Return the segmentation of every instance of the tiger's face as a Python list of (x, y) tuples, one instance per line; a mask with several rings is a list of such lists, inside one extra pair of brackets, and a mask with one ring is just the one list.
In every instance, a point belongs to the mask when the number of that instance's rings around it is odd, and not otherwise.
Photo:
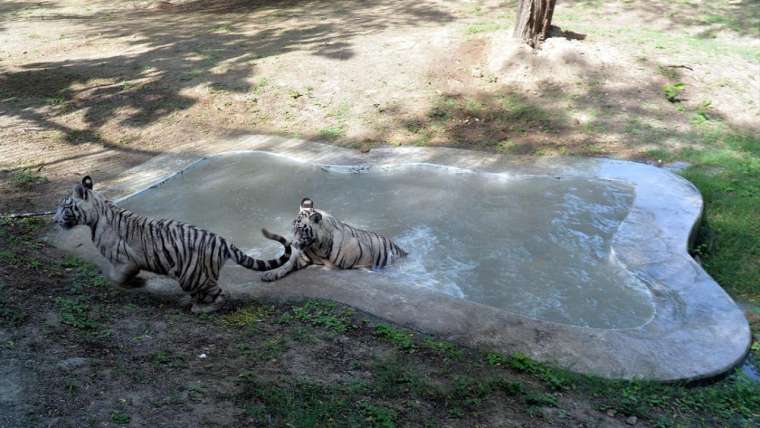
[(84, 176), (81, 184), (74, 186), (72, 193), (62, 199), (57, 209), (53, 219), (55, 223), (65, 229), (69, 229), (77, 225), (85, 225), (94, 216), (90, 213), (93, 211), (93, 200), (96, 196), (92, 189), (93, 185), (92, 179), (88, 176)]
[(301, 203), (299, 212), (292, 224), (293, 240), (292, 245), (296, 248), (300, 250), (306, 249), (316, 241), (319, 237), (323, 227), (322, 222), (322, 217), (320, 213), (314, 209), (314, 202), (310, 199), (304, 198)]

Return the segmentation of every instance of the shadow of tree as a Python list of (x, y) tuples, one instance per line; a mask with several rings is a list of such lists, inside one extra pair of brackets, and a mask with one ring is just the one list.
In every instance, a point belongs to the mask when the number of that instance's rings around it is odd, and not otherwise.
[(5, 0), (0, 3), (0, 31), (4, 30), (4, 23), (15, 18), (23, 12), (28, 12), (37, 9), (54, 9), (58, 6), (48, 1), (40, 1), (32, 3), (24, 1)]
[[(23, 21), (39, 26), (57, 19), (82, 42), (79, 46), (96, 46), (65, 55), (65, 59), (0, 65), (0, 130), (9, 139), (0, 143), (1, 162), (0, 183), (5, 210), (29, 209), (29, 205), (49, 208), (51, 195), (63, 190), (85, 173), (95, 174), (102, 180), (109, 180), (125, 169), (187, 142), (186, 136), (202, 138), (205, 130), (178, 131), (164, 136), (166, 123), (173, 122), (179, 113), (205, 101), (201, 95), (206, 91), (224, 91), (233, 94), (249, 94), (256, 84), (257, 63), (292, 51), (339, 61), (353, 57), (354, 38), (392, 28), (411, 28), (448, 22), (455, 18), (446, 9), (396, 0), (377, 0), (369, 2), (288, 0), (280, 1), (196, 1), (161, 10), (136, 9), (134, 4), (106, 4), (79, 12), (73, 7), (58, 8), (56, 4), (8, 1), (0, 3), (0, 17), (5, 18), (23, 12)], [(14, 185), (14, 174), (32, 174), (43, 178), (30, 188)], [(171, 140), (171, 144), (158, 144), (161, 138)], [(106, 45), (106, 56), (97, 50)], [(44, 5), (39, 12), (25, 13)], [(216, 114), (211, 120), (217, 120), (224, 115)]]
[(619, 8), (627, 12), (632, 12), (638, 15), (643, 23), (663, 19), (669, 21), (668, 30), (690, 30), (695, 28), (699, 30), (698, 36), (704, 38), (712, 38), (719, 32), (723, 30), (729, 30), (745, 36), (760, 37), (760, 4), (755, 0), (722, 0), (708, 1), (688, 0), (676, 2), (661, 0), (605, 2), (601, 0), (565, 0), (561, 5), (574, 6), (579, 6), (599, 9), (600, 13), (608, 13), (607, 8)]
[[(519, 47), (504, 58), (502, 69), (495, 75), (480, 77), (493, 82), (488, 86), (478, 82), (467, 84), (464, 90), (446, 92), (435, 96), (429, 109), (421, 112), (405, 111), (403, 105), (397, 104), (382, 108), (374, 140), (399, 145), (434, 145), (491, 151), (521, 155), (560, 155), (609, 156), (632, 159), (655, 159), (663, 153), (698, 147), (700, 142), (685, 115), (677, 113), (680, 107), (666, 100), (662, 88), (665, 78), (658, 74), (658, 65), (646, 59), (640, 59), (638, 65), (653, 72), (649, 79), (632, 78), (613, 66), (601, 67), (588, 61), (582, 51), (555, 51), (547, 55), (538, 55)], [(711, 109), (709, 121), (729, 123), (731, 119)], [(346, 146), (366, 146), (368, 142), (345, 140)], [(521, 75), (539, 76), (533, 83), (521, 81)], [(670, 70), (671, 78), (678, 79), (679, 69)], [(555, 80), (553, 75), (561, 69), (564, 75)]]
[[(202, 86), (239, 94), (248, 93), (252, 87), (257, 61), (295, 51), (337, 60), (344, 60), (353, 57), (352, 42), (355, 37), (389, 28), (413, 27), (450, 21), (454, 18), (448, 12), (413, 3), (388, 0), (361, 2), (338, 1), (192, 1), (159, 10), (114, 9), (82, 15), (47, 13), (45, 20), (66, 19), (83, 29), (83, 39), (126, 44), (119, 54), (108, 56), (91, 55), (80, 58), (24, 64), (11, 70), (0, 68), (0, 115), (31, 125), (33, 129), (58, 132), (57, 142), (72, 146), (91, 143), (112, 150), (114, 159), (120, 155), (135, 155), (125, 165), (142, 160), (157, 153), (153, 150), (124, 144), (104, 137), (100, 129), (110, 123), (125, 130), (138, 130), (197, 104), (199, 97), (186, 94), (188, 90)], [(6, 14), (27, 4), (4, 2), (0, 11)], [(51, 163), (41, 162), (31, 166), (38, 169)]]

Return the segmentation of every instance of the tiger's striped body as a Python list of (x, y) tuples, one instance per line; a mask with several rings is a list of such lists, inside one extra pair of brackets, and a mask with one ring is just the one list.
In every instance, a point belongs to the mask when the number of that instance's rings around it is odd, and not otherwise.
[(217, 283), (221, 269), (229, 258), (249, 269), (261, 271), (277, 268), (289, 260), (291, 249), (283, 237), (263, 231), (268, 238), (279, 241), (285, 248), (285, 254), (278, 259), (263, 261), (248, 256), (222, 237), (191, 225), (172, 220), (155, 220), (140, 216), (116, 206), (92, 189), (92, 179), (85, 177), (81, 185), (76, 186), (72, 195), (64, 198), (55, 215), (54, 221), (66, 229), (80, 224), (90, 227), (92, 241), (101, 253), (111, 264), (106, 275), (112, 282), (125, 287), (139, 287), (145, 284), (136, 275), (143, 270), (176, 278), (182, 289), (191, 294), (194, 312), (209, 312), (219, 308), (224, 300), (223, 292)]
[(313, 201), (307, 198), (302, 201), (300, 209), (292, 227), (292, 243), (293, 251), (289, 260), (281, 267), (265, 273), (262, 277), (262, 281), (274, 281), (282, 278), (291, 272), (301, 269), (313, 264), (323, 265), (333, 268), (347, 269), (364, 267), (374, 269), (381, 268), (391, 263), (396, 259), (408, 255), (395, 242), (380, 234), (355, 228), (338, 220), (328, 213), (314, 208)]

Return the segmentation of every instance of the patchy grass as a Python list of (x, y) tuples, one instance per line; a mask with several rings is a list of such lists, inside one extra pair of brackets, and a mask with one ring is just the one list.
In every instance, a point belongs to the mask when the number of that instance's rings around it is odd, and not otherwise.
[(414, 347), (414, 343), (412, 340), (412, 335), (408, 332), (386, 324), (380, 324), (375, 327), (375, 334), (379, 337), (392, 343), (404, 350), (412, 350)]
[(254, 327), (260, 322), (270, 318), (273, 312), (273, 308), (269, 306), (252, 304), (239, 308), (232, 312), (225, 313), (217, 318), (218, 322), (225, 326), (240, 328), (250, 328)]
[(449, 360), (459, 360), (463, 358), (464, 354), (461, 348), (457, 346), (450, 342), (444, 341), (436, 340), (432, 338), (425, 338), (423, 343), (425, 347)]
[(15, 327), (21, 325), (26, 319), (26, 314), (19, 308), (15, 306), (11, 306), (6, 304), (7, 305), (0, 306), (0, 326)]
[(508, 27), (504, 24), (490, 21), (491, 22), (482, 22), (469, 25), (465, 30), (467, 34), (475, 34), (491, 32), (497, 31)]
[(673, 103), (680, 101), (678, 97), (685, 88), (685, 84), (680, 82), (676, 82), (678, 83), (667, 84), (663, 86), (663, 91), (667, 100)]
[(760, 142), (759, 136), (733, 133), (718, 126), (702, 132), (702, 137), (706, 139), (710, 148), (697, 151), (685, 151), (673, 156), (693, 164), (683, 174), (698, 187), (705, 201), (704, 218), (698, 233), (697, 244), (693, 251), (710, 274), (733, 295), (760, 303)]
[(319, 130), (317, 137), (322, 140), (330, 141), (331, 142), (340, 139), (346, 135), (346, 128), (343, 126), (329, 126), (331, 127), (326, 127)]
[[(601, 419), (612, 409), (621, 421), (632, 415), (651, 425), (675, 426), (698, 421), (705, 425), (749, 426), (760, 421), (760, 389), (737, 373), (708, 387), (613, 381), (578, 375), (542, 364), (519, 354), (484, 353), (371, 319), (344, 306), (327, 301), (311, 300), (295, 305), (247, 304), (227, 313), (205, 317), (149, 305), (150, 298), (136, 306), (131, 293), (110, 294), (108, 288), (93, 282), (94, 267), (75, 258), (61, 258), (58, 262), (43, 264), (42, 270), (68, 272), (61, 284), (44, 283), (45, 294), (32, 289), (24, 301), (38, 309), (27, 314), (17, 301), (0, 312), (0, 325), (12, 326), (22, 338), (30, 327), (55, 337), (55, 343), (65, 344), (63, 357), (94, 351), (106, 376), (95, 383), (86, 372), (46, 372), (53, 400), (40, 405), (59, 411), (61, 393), (72, 403), (93, 401), (90, 391), (96, 387), (106, 391), (129, 389), (161, 391), (146, 409), (129, 400), (114, 409), (112, 397), (104, 401), (111, 424), (126, 424), (155, 413), (155, 405), (169, 412), (182, 402), (226, 403), (241, 411), (238, 421), (243, 425), (308, 426), (384, 426), (442, 424), (473, 426), (487, 424), (483, 416), (505, 408), (517, 424), (575, 425)], [(57, 313), (64, 327), (48, 328), (40, 315), (50, 307)], [(0, 344), (4, 352), (28, 352), (28, 342), (16, 340)], [(593, 413), (575, 419), (571, 416), (579, 401)], [(0, 286), (0, 298), (8, 297), (9, 286)], [(4, 225), (0, 239), (9, 238)], [(23, 268), (11, 267), (16, 274)], [(108, 325), (109, 336), (102, 335)]]
[(602, 22), (596, 21), (591, 25), (587, 14), (568, 8), (556, 8), (552, 23), (563, 28), (570, 28), (590, 36), (615, 40), (616, 44), (639, 49), (642, 54), (649, 55), (659, 52), (669, 53), (675, 56), (691, 55), (696, 54), (711, 58), (728, 57), (734, 56), (754, 61), (760, 61), (760, 50), (738, 39), (713, 38), (710, 30), (705, 31), (702, 36), (691, 34), (686, 31), (667, 31), (645, 25), (634, 26), (606, 25)]
[(125, 425), (129, 423), (131, 419), (130, 416), (120, 411), (114, 410), (111, 415), (111, 418), (112, 422), (118, 425)]
[(45, 183), (48, 181), (47, 178), (41, 175), (37, 172), (27, 169), (22, 169), (10, 173), (9, 180), (10, 184), (15, 187), (24, 188), (29, 188), (36, 184)]
[(292, 312), (284, 315), (280, 319), (286, 322), (294, 319), (315, 326), (324, 327), (336, 333), (341, 334), (356, 328), (353, 322), (353, 310), (343, 307), (339, 307), (334, 302), (319, 300), (309, 300), (301, 306), (295, 307)]
[(55, 300), (57, 306), (63, 323), (80, 330), (91, 331), (97, 330), (100, 324), (92, 318), (91, 311), (89, 305), (81, 299), (75, 299), (60, 297)]
[(269, 85), (269, 80), (266, 78), (261, 78), (255, 79), (255, 81), (251, 86), (250, 92), (255, 95), (260, 95), (264, 93)]

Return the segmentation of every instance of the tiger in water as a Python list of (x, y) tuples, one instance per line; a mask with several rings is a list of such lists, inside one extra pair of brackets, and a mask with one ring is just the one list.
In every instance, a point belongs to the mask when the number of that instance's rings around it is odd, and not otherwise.
[(111, 263), (105, 274), (114, 284), (127, 288), (137, 288), (145, 285), (144, 280), (136, 275), (143, 270), (176, 278), (181, 288), (191, 296), (193, 302), (192, 311), (196, 313), (213, 312), (224, 304), (224, 292), (218, 285), (220, 270), (227, 260), (231, 259), (241, 266), (257, 271), (270, 270), (279, 267), (288, 261), (291, 255), (291, 249), (284, 237), (261, 230), (267, 238), (280, 242), (286, 248), (281, 258), (265, 261), (250, 257), (223, 238), (215, 234), (191, 225), (172, 220), (152, 219), (137, 215), (115, 205), (98, 192), (94, 191), (92, 180), (88, 175), (60, 202), (53, 220), (65, 230), (81, 224), (90, 228), (92, 241), (101, 253)]
[(395, 259), (404, 257), (408, 254), (391, 240), (377, 233), (355, 228), (340, 221), (328, 213), (314, 208), (314, 202), (308, 198), (304, 198), (301, 203), (299, 212), (292, 224), (292, 241), (291, 245), (294, 249), (289, 260), (279, 268), (267, 272), (262, 275), (262, 280), (268, 282), (280, 279), (292, 272), (314, 264), (343, 269), (365, 267), (374, 269), (383, 267), (393, 262)]

